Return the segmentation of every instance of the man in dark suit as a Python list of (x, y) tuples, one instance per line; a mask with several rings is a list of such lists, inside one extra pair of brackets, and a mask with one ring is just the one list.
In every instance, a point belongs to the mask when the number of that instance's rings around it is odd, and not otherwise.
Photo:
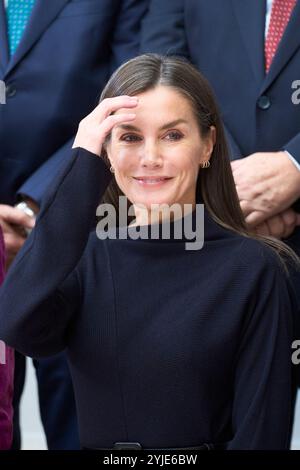
[(232, 159), (232, 167), (240, 202), (248, 224), (258, 232), (284, 239), (300, 252), (300, 217), (297, 211), (297, 201), (300, 196), (300, 105), (294, 104), (295, 81), (299, 76), (300, 50), (300, 2), (295, 0), (171, 0), (151, 0), (148, 13), (143, 22), (141, 45), (141, 52), (153, 52), (184, 55), (206, 76), (213, 87), (222, 112)]
[[(79, 121), (95, 107), (101, 91), (112, 71), (123, 62), (136, 55), (138, 51), (140, 22), (147, 8), (148, 0), (52, 0), (48, 2), (41, 0), (0, 0), (0, 80), (6, 84), (6, 104), (0, 105), (0, 223), (3, 228), (9, 264), (25, 241), (26, 231), (33, 226), (32, 215), (38, 211), (46, 188), (58, 172), (63, 162), (68, 158)], [(49, 449), (73, 449), (79, 447), (74, 401), (71, 381), (64, 356), (35, 362), (39, 387), (41, 414)], [(18, 355), (16, 367), (16, 388), (19, 392), (15, 398), (15, 449), (20, 446), (18, 431), (18, 404), (24, 380), (24, 358)], [(20, 200), (24, 203), (18, 208), (13, 206)]]

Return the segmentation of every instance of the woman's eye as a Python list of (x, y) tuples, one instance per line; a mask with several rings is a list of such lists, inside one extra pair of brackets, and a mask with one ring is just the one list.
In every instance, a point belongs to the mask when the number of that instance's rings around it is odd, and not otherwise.
[(120, 140), (127, 142), (136, 142), (141, 140), (142, 139), (138, 136), (133, 134), (128, 134), (121, 136), (121, 138)]
[(166, 139), (169, 140), (173, 141), (180, 140), (182, 138), (182, 134), (180, 132), (176, 131), (172, 131), (170, 132), (166, 135)]

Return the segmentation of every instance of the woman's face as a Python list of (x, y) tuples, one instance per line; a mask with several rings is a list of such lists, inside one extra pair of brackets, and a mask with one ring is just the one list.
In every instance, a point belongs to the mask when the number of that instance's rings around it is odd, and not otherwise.
[[(135, 120), (114, 127), (107, 148), (108, 157), (115, 171), (115, 176), (117, 184), (132, 204), (141, 204), (151, 211), (151, 204), (166, 204), (170, 206), (175, 203), (184, 204), (195, 204), (196, 185), (200, 163), (210, 158), (213, 149), (214, 139), (214, 128), (209, 136), (203, 139), (200, 134), (196, 119), (189, 101), (172, 88), (164, 86), (159, 86), (153, 89), (138, 95), (139, 101), (137, 107), (131, 110), (136, 114)], [(128, 113), (128, 109), (118, 109), (117, 114)]]

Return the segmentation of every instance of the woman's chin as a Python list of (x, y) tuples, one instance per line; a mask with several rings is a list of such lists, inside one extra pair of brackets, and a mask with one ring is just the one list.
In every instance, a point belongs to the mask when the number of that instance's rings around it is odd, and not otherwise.
[(154, 210), (159, 206), (166, 206), (171, 207), (174, 202), (167, 199), (157, 198), (150, 198), (152, 199), (146, 198), (148, 199), (139, 199), (138, 202), (135, 202), (134, 205), (139, 206), (146, 208), (149, 212), (150, 210)]

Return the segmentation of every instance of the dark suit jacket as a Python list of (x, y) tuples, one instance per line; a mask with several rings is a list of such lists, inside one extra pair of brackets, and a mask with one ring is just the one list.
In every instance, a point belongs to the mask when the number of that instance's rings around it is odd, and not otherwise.
[[(243, 157), (255, 152), (278, 151), (286, 148), (300, 164), (300, 104), (292, 104), (292, 94), (296, 91), (292, 86), (293, 82), (299, 78), (300, 50), (300, 0), (296, 5), (268, 74), (264, 73), (264, 36), (266, 5), (265, 0), (165, 0), (151, 0), (148, 14), (144, 17), (141, 38), (141, 51), (184, 55), (210, 80), (220, 106), (231, 150), (231, 159)], [(291, 239), (293, 246), (300, 246), (300, 230), (296, 229)], [(299, 200), (295, 207), (299, 210)]]
[(0, 203), (15, 203), (17, 191), (28, 195), (40, 202), (45, 189), (50, 183), (64, 159), (67, 158), (79, 121), (96, 106), (101, 91), (112, 71), (123, 62), (136, 55), (138, 51), (140, 21), (147, 7), (148, 0), (52, 0), (45, 5), (44, 0), (37, 0), (27, 27), (17, 51), (9, 61), (4, 7), (0, 0), (0, 79), (5, 81), (7, 89), (6, 104), (0, 106)]

